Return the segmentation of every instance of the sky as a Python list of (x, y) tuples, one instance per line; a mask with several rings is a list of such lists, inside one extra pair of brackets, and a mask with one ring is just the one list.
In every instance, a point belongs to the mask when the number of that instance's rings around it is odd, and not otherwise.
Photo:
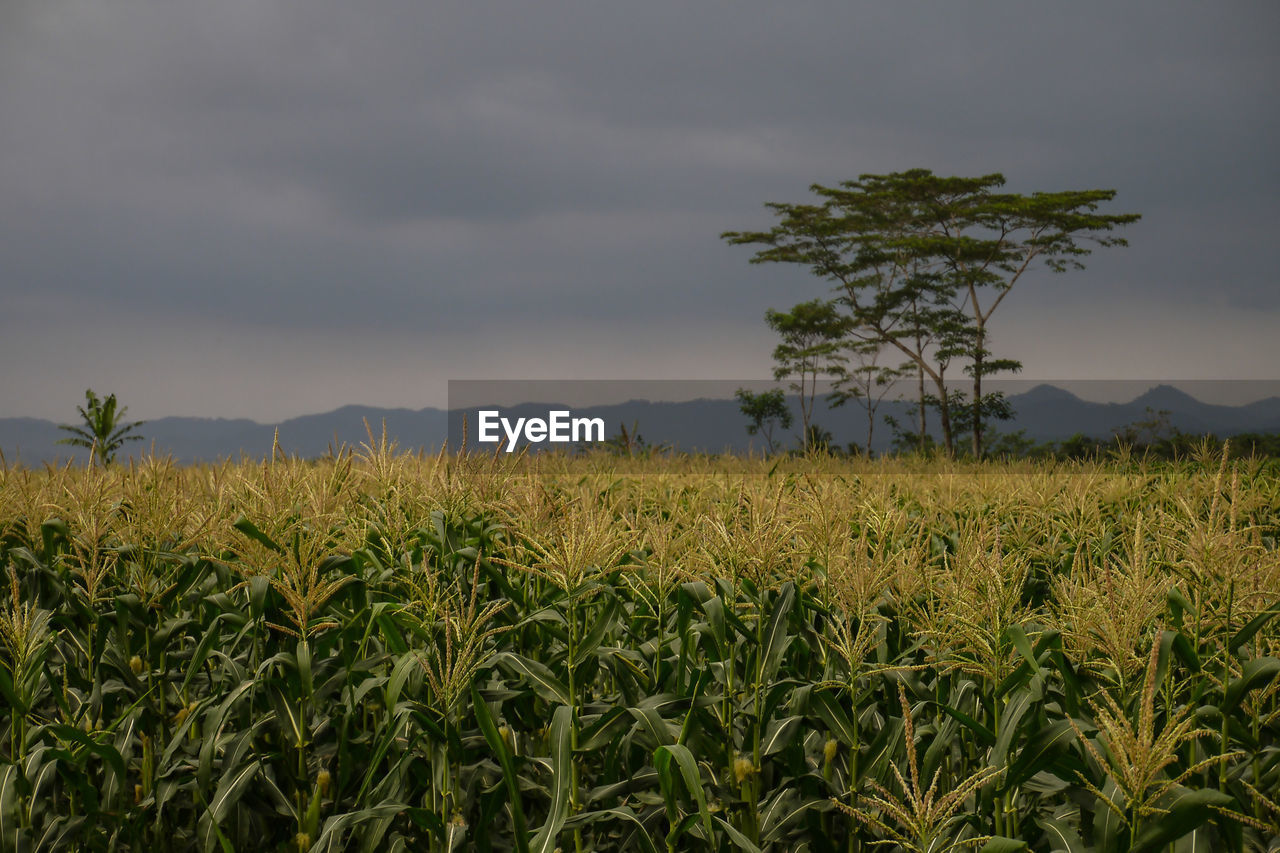
[(1110, 212), (1143, 215), (1124, 232), (1131, 246), (1097, 251), (1082, 272), (1026, 276), (991, 321), (992, 349), (1035, 379), (1280, 379), (1280, 239), (1280, 4), (1269, 2), (874, 3), (741, 0), (646, 0), (642, 3), (460, 0), (2, 0), (0, 29), (0, 415), (72, 420), (85, 388), (116, 393), (134, 418), (192, 415), (276, 420), (352, 403), (413, 408), (444, 404), (449, 379), (723, 379), (768, 377), (774, 341), (763, 312), (826, 295), (828, 286), (800, 269), (748, 265), (752, 249), (726, 245), (719, 233), (770, 227), (765, 201), (807, 202), (809, 185), (920, 167), (951, 175), (1005, 174), (1012, 192), (1114, 188)]

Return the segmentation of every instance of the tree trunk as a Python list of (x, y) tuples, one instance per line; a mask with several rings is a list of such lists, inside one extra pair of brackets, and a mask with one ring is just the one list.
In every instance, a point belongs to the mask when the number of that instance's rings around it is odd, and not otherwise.
[(876, 329), (887, 341), (896, 347), (916, 364), (919, 372), (920, 395), (921, 448), (925, 447), (924, 428), (925, 424), (924, 385), (924, 374), (927, 373), (940, 390), (940, 416), (945, 448), (949, 457), (954, 457), (954, 444), (944, 377), (945, 365), (940, 363), (937, 372), (929, 367), (922, 352), (910, 350), (897, 339), (887, 335), (882, 329)]
[(982, 382), (985, 347), (985, 329), (983, 323), (979, 321), (976, 328), (976, 332), (973, 363), (972, 438), (972, 450), (975, 459), (981, 459), (983, 452), (982, 393)]
[(918, 376), (918, 399), (919, 421), (919, 448), (922, 453), (926, 451), (927, 433), (927, 410), (925, 400), (925, 376), (923, 367), (917, 364)]
[(817, 375), (815, 370), (813, 378), (813, 392), (808, 391), (806, 383), (806, 372), (802, 370), (801, 375), (801, 401), (802, 427), (802, 450), (807, 453), (810, 448), (810, 432), (809, 427), (811, 419), (813, 404), (813, 397), (816, 393), (816, 387)]
[(938, 387), (940, 400), (939, 411), (945, 451), (949, 458), (955, 458), (955, 449), (949, 410), (949, 399), (945, 385), (943, 370), (939, 370), (936, 375), (936, 383)]
[(866, 442), (866, 457), (869, 461), (872, 456), (872, 442), (874, 426), (874, 416), (875, 408), (871, 405), (870, 392), (868, 389), (868, 403), (867, 407), (868, 421), (868, 434)]

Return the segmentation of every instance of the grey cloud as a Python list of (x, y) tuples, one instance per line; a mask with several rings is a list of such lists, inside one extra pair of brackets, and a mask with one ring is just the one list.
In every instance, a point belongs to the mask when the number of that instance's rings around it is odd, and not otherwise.
[[(762, 311), (820, 294), (824, 286), (795, 271), (747, 266), (748, 250), (721, 245), (720, 230), (767, 226), (764, 200), (802, 200), (809, 184), (922, 165), (953, 174), (1004, 171), (1017, 191), (1105, 186), (1119, 190), (1114, 208), (1144, 213), (1127, 249), (1095, 255), (1087, 272), (1029, 282), (1019, 299), (1029, 308), (1092, 300), (1158, 301), (1189, 317), (1218, 305), (1280, 314), (1268, 244), (1278, 218), (1277, 109), (1279, 6), (1261, 2), (1212, 7), (1194, 3), (952, 4), (685, 2), (661, 0), (644, 4), (291, 0), (176, 3), (157, 0), (20, 0), (0, 16), (0, 266), (1, 332), (49, 321), (50, 312), (109, 306), (154, 321), (370, 334), (522, 328), (625, 322), (656, 339), (691, 319), (714, 319), (742, 339), (758, 334)], [(145, 341), (116, 344), (135, 363)]]

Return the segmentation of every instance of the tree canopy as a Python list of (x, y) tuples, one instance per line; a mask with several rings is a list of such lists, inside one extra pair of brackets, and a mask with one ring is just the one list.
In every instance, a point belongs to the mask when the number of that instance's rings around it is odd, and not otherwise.
[(784, 392), (780, 388), (756, 393), (740, 387), (736, 393), (742, 413), (750, 420), (747, 430), (749, 435), (761, 434), (765, 439), (767, 452), (771, 454), (776, 450), (773, 434), (774, 426), (789, 430), (792, 424), (792, 414), (786, 403)]
[(952, 361), (961, 360), (972, 384), (967, 418), (974, 456), (983, 455), (983, 417), (1000, 408), (982, 393), (983, 378), (995, 372), (1021, 369), (1019, 361), (993, 356), (988, 324), (995, 312), (1022, 277), (1036, 267), (1058, 272), (1081, 268), (1093, 248), (1127, 245), (1114, 230), (1139, 219), (1139, 214), (1098, 212), (1103, 203), (1113, 200), (1116, 190), (1102, 189), (1021, 194), (1002, 191), (1006, 179), (997, 173), (975, 177), (942, 177), (925, 168), (883, 175), (864, 175), (833, 187), (813, 184), (814, 203), (767, 203), (779, 222), (768, 231), (725, 232), (721, 237), (732, 244), (761, 245), (750, 262), (800, 264), (831, 285), (853, 341), (879, 343), (895, 350), (920, 376), (919, 402), (923, 416), (926, 378), (932, 383), (946, 450), (955, 452), (950, 395), (945, 374)]
[(831, 301), (814, 300), (796, 305), (790, 312), (766, 311), (766, 323), (780, 335), (782, 342), (774, 349), (775, 379), (791, 379), (790, 388), (799, 394), (801, 414), (802, 441), (806, 450), (810, 444), (814, 405), (820, 376), (839, 376), (847, 357), (843, 351), (842, 341), (852, 329), (849, 321)]

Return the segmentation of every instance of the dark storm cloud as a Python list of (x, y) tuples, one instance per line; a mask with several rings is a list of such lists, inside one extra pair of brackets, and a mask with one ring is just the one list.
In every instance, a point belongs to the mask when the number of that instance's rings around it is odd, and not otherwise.
[[(1117, 210), (1142, 212), (1129, 249), (1097, 255), (1086, 274), (1028, 282), (1020, 319), (1045, 306), (1115, 297), (1194, 315), (1221, 306), (1280, 314), (1268, 250), (1279, 213), (1275, 89), (1280, 12), (1274, 4), (887, 4), (722, 2), (576, 3), (377, 2), (227, 0), (216, 4), (130, 0), (23, 0), (0, 11), (0, 255), (1, 334), (92, 306), (155, 324), (201, 323), (225, 328), (359, 333), (366, 341), (420, 332), (503, 336), (579, 322), (657, 331), (713, 321), (758, 337), (762, 311), (821, 294), (823, 286), (791, 271), (747, 267), (748, 250), (720, 245), (719, 231), (768, 225), (762, 201), (804, 199), (808, 184), (923, 165), (949, 173), (1005, 172), (1016, 191), (1114, 186)], [(49, 381), (59, 398), (83, 382), (60, 374)], [(599, 360), (600, 369), (649, 357), (617, 352)], [(5, 408), (34, 413), (47, 401), (13, 399)], [(685, 341), (691, 359), (716, 343)], [(119, 353), (146, 346), (122, 339)]]

